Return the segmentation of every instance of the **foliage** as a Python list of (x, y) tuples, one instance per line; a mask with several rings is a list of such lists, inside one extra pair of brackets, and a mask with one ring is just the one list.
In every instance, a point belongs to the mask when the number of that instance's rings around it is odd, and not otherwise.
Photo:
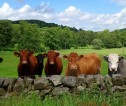
[(95, 39), (92, 41), (92, 45), (94, 49), (101, 49), (103, 45), (102, 41), (99, 39)]
[[(59, 25), (51, 23), (47, 23), (42, 21), (36, 20), (26, 20), (14, 21), (4, 20), (0, 20), (0, 48), (5, 50), (5, 49), (10, 47), (11, 48), (20, 49), (24, 49), (26, 48), (30, 50), (41, 51), (45, 51), (49, 49), (57, 49), (55, 50), (64, 49), (69, 49), (72, 47), (76, 48), (91, 45), (94, 39), (99, 39), (97, 46), (99, 47), (96, 47), (96, 44), (94, 48), (98, 48), (97, 49), (101, 48), (101, 45), (104, 48), (119, 48), (123, 46), (126, 46), (126, 30), (116, 30), (111, 32), (107, 29), (103, 31), (98, 32), (88, 31), (81, 29), (77, 30), (76, 28), (73, 28), (66, 26)], [(101, 41), (103, 45), (100, 44)]]
[(3, 48), (9, 46), (11, 44), (12, 34), (13, 33), (12, 30), (12, 26), (11, 21), (7, 20), (2, 20), (4, 21), (0, 21), (0, 48)]

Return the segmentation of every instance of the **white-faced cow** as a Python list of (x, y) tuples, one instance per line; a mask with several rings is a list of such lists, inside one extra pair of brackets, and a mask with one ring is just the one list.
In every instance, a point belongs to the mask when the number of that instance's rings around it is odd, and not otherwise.
[(123, 74), (125, 72), (126, 74), (126, 60), (122, 60), (125, 58), (121, 56), (119, 56), (119, 55), (115, 53), (112, 53), (106, 56), (103, 56), (103, 57), (108, 63), (108, 73), (111, 77), (112, 74)]

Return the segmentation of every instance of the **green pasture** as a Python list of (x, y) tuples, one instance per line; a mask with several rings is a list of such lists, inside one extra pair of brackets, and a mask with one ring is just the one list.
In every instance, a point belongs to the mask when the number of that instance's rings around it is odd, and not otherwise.
[[(15, 56), (14, 55), (12, 51), (0, 51), (0, 57), (1, 57), (5, 60), (1, 63), (0, 64), (0, 77), (17, 77), (17, 67), (19, 60), (19, 58)], [(76, 53), (80, 54), (95, 53), (99, 55), (101, 58), (102, 62), (101, 73), (102, 75), (106, 75), (107, 73), (107, 62), (102, 59), (103, 55), (106, 55), (110, 53), (116, 53), (122, 56), (125, 56), (126, 58), (126, 48), (115, 48), (113, 49), (103, 49), (99, 50), (91, 49), (74, 49), (64, 50), (60, 50), (60, 52), (62, 55), (67, 54), (69, 54), (71, 52), (78, 52)], [(63, 70), (62, 75), (66, 74), (65, 73), (65, 69), (67, 62), (65, 59), (62, 59), (63, 65)], [(45, 74), (43, 69), (43, 71), (43, 77)], [(44, 63), (46, 60), (45, 58)], [(39, 53), (34, 53), (37, 54)]]
[(60, 96), (53, 97), (47, 96), (44, 98), (42, 98), (37, 94), (33, 92), (30, 94), (23, 93), (19, 95), (15, 95), (10, 98), (4, 99), (0, 99), (0, 106), (126, 106), (126, 98), (124, 93), (117, 93), (107, 94), (103, 94), (97, 91), (96, 91), (97, 93), (93, 92), (95, 93), (91, 92), (84, 91), (79, 94), (80, 95), (74, 94), (64, 94)]

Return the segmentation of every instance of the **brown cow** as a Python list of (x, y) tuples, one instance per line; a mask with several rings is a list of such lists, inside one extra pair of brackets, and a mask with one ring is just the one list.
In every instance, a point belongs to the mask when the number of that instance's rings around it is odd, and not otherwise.
[(35, 73), (37, 66), (37, 60), (35, 56), (33, 56), (34, 52), (35, 51), (21, 50), (18, 52), (14, 52), (14, 55), (21, 58), (20, 59), (18, 66), (18, 76), (24, 78), (25, 76), (33, 78), (35, 78)]
[(89, 75), (93, 74), (97, 74), (100, 73), (101, 63), (100, 57), (98, 55), (94, 54), (90, 54), (82, 55), (78, 56), (78, 54), (74, 52), (70, 53), (68, 56), (64, 55), (63, 57), (68, 59), (68, 64), (66, 70), (66, 76), (77, 76), (81, 74)]
[(81, 71), (81, 74), (91, 75), (92, 74), (100, 74), (101, 66), (101, 60), (99, 56), (93, 53), (94, 54), (87, 54), (82, 57), (79, 61), (78, 64)]
[(55, 75), (60, 75), (62, 71), (63, 66), (62, 63), (60, 55), (59, 57), (60, 53), (54, 50), (49, 50), (51, 51), (47, 51), (49, 52), (47, 53), (42, 54), (46, 56), (44, 57), (47, 57), (47, 60), (45, 66), (45, 72), (46, 76)]
[(68, 60), (68, 63), (66, 69), (66, 76), (77, 76), (81, 74), (80, 70), (78, 66), (78, 62), (79, 58), (78, 54), (74, 52), (71, 52), (68, 56), (64, 55), (63, 58)]

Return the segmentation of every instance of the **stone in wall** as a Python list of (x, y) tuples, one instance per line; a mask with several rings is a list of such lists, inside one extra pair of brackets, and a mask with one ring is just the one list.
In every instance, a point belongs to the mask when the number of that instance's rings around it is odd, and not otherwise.
[(53, 76), (49, 77), (49, 81), (54, 85), (52, 86), (57, 86), (62, 84), (63, 77), (59, 75), (51, 75)]
[(18, 78), (13, 88), (13, 91), (16, 92), (22, 92), (25, 88), (24, 79), (20, 78)]
[(0, 88), (0, 96), (4, 96), (6, 93), (6, 91), (2, 88)]
[(1, 88), (6, 78), (0, 78), (0, 86)]
[(45, 88), (49, 86), (50, 85), (49, 81), (47, 77), (41, 77), (43, 78), (38, 78), (34, 80), (34, 90), (40, 90)]
[(63, 79), (63, 85), (69, 87), (75, 87), (77, 83), (77, 78), (73, 76), (65, 76)]
[(112, 80), (113, 86), (120, 86), (125, 85), (125, 82), (126, 78), (123, 76), (119, 74), (113, 74), (112, 76)]
[(33, 87), (32, 86), (34, 82), (34, 80), (30, 78), (26, 77), (25, 79), (24, 77), (24, 84), (27, 91), (31, 91)]

